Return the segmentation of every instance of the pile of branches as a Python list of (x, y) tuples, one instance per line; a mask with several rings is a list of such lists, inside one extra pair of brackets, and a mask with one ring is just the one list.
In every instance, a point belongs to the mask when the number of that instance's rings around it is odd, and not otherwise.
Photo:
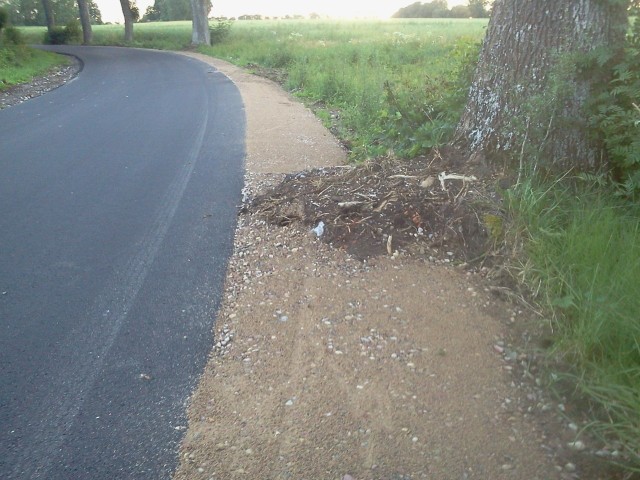
[(248, 209), (271, 224), (283, 226), (298, 223), (304, 224), (324, 241), (345, 249), (359, 259), (379, 255), (393, 255), (397, 252), (426, 255), (444, 259), (471, 262), (482, 259), (491, 248), (494, 230), (501, 220), (499, 196), (495, 193), (495, 177), (491, 175), (482, 177), (472, 172), (453, 172), (446, 169), (452, 166), (437, 153), (430, 158), (424, 157), (403, 161), (393, 158), (382, 158), (357, 166), (322, 168), (287, 176), (281, 183), (253, 200)]

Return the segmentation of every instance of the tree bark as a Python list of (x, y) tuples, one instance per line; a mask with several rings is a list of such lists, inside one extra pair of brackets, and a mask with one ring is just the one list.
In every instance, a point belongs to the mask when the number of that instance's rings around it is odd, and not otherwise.
[(192, 45), (210, 45), (210, 34), (208, 22), (208, 7), (209, 3), (208, 0), (190, 0), (192, 11)]
[(131, 8), (130, 0), (120, 0), (121, 7), (123, 14), (125, 25), (125, 38), (124, 36), (125, 43), (133, 43), (133, 27), (134, 21), (133, 14)]
[(90, 45), (92, 40), (92, 32), (91, 19), (88, 1), (86, 0), (77, 0), (79, 11), (80, 18), (83, 34), (83, 45)]
[(551, 168), (565, 169), (576, 167), (582, 170), (598, 169), (604, 162), (602, 150), (590, 140), (586, 124), (586, 113), (583, 108), (592, 88), (593, 76), (581, 74), (575, 63), (580, 56), (599, 48), (617, 48), (622, 44), (627, 23), (626, 5), (606, 0), (496, 0), (470, 91), (467, 105), (456, 131), (455, 140), (472, 157), (486, 157), (490, 160), (519, 154), (532, 147)]
[(55, 18), (53, 10), (51, 4), (50, 0), (41, 0), (43, 7), (48, 32), (51, 33), (55, 26)]

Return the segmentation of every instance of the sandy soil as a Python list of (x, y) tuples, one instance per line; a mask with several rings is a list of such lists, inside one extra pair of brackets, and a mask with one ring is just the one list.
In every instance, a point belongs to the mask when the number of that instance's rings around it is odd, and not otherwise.
[[(575, 435), (551, 414), (557, 406), (515, 377), (513, 364), (521, 359), (508, 342), (522, 312), (496, 298), (478, 276), (453, 267), (402, 255), (361, 261), (323, 243), (303, 226), (273, 227), (250, 212), (239, 217), (234, 253), (229, 266), (224, 303), (218, 315), (213, 353), (189, 408), (189, 428), (180, 452), (180, 465), (174, 479), (294, 478), (299, 479), (535, 479), (580, 478), (579, 460), (567, 445)], [(234, 81), (243, 95), (247, 116), (247, 196), (251, 196), (278, 182), (284, 174), (314, 167), (344, 164), (346, 154), (312, 114), (273, 83), (218, 60), (192, 54), (215, 66)]]

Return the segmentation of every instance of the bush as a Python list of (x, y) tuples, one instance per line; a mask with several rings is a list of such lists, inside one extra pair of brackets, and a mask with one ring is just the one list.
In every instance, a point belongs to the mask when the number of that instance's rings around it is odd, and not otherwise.
[(25, 43), (22, 35), (20, 31), (14, 27), (6, 27), (2, 33), (3, 38), (2, 41), (3, 44), (14, 45), (22, 45)]
[(211, 45), (222, 43), (228, 36), (230, 32), (232, 24), (231, 20), (223, 19), (216, 19), (216, 23), (209, 27), (210, 33), (210, 39)]
[(44, 38), (44, 43), (51, 45), (62, 45), (77, 42), (81, 39), (82, 33), (80, 23), (76, 20), (72, 20), (64, 27), (54, 27), (50, 32), (46, 32)]
[(65, 28), (67, 35), (67, 43), (79, 42), (82, 37), (82, 30), (79, 20), (73, 19), (66, 24)]
[(1, 7), (0, 8), (0, 33), (8, 24), (9, 18), (9, 14), (7, 10), (5, 8)]
[(613, 79), (595, 99), (595, 113), (592, 117), (592, 125), (602, 138), (614, 171), (615, 180), (619, 182), (625, 196), (634, 197), (640, 194), (640, 21), (636, 21), (632, 32), (628, 38), (624, 52), (613, 68)]
[(67, 43), (67, 38), (66, 31), (64, 27), (54, 27), (49, 31), (45, 32), (43, 42), (50, 45), (61, 45)]

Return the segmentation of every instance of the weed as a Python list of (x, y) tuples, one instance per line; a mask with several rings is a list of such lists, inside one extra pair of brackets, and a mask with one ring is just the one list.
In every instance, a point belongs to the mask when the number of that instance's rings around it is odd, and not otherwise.
[(228, 37), (233, 23), (230, 20), (219, 18), (215, 19), (215, 23), (209, 27), (210, 33), (210, 41), (211, 45), (221, 43)]
[[(637, 294), (637, 286), (640, 282), (640, 208), (624, 203), (597, 184), (569, 177), (549, 183), (539, 182), (531, 175), (507, 195), (508, 205), (514, 221), (508, 234), (520, 237), (518, 241), (524, 248), (526, 267), (520, 269), (520, 279), (530, 286), (538, 285), (537, 299), (553, 316), (555, 336), (554, 353), (572, 366), (572, 370), (561, 377), (572, 381), (577, 391), (591, 401), (597, 414), (588, 429), (610, 443), (612, 439), (621, 444), (614, 448), (624, 450), (631, 469), (640, 468), (640, 349), (640, 298)], [(524, 234), (526, 241), (520, 241)]]

